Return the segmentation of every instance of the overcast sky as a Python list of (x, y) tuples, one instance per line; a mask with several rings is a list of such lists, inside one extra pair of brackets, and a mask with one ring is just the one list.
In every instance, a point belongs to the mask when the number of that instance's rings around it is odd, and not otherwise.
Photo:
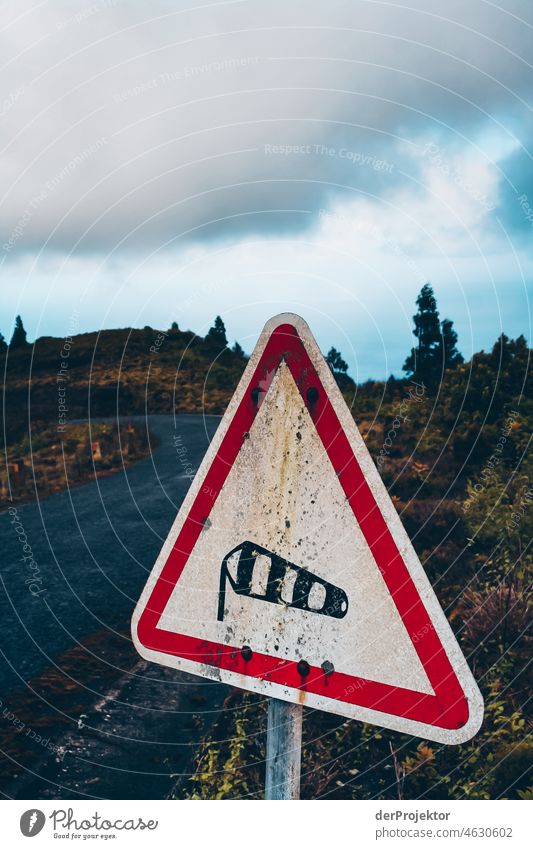
[(533, 167), (532, 163), (533, 5), (530, 0), (408, 1), (233, 0), (221, 3), (108, 0), (29, 2), (3, 2), (0, 26), (0, 251), (2, 296), (0, 330), (9, 338), (14, 316), (20, 312), (31, 337), (129, 325), (167, 328), (171, 320), (204, 334), (217, 312), (223, 316), (230, 336), (250, 351), (265, 320), (278, 311), (293, 310), (305, 316), (323, 348), (340, 347), (356, 379), (398, 374), (410, 345), (415, 296), (426, 279), (433, 283), (441, 312), (455, 321), (464, 355), (491, 345), (500, 332), (531, 337), (529, 296), (533, 267)]

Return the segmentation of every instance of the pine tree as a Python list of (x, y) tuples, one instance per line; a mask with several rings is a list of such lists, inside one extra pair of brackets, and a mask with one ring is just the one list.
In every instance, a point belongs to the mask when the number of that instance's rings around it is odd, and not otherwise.
[(453, 321), (446, 319), (440, 322), (438, 309), (432, 286), (428, 283), (423, 286), (417, 300), (418, 311), (413, 317), (415, 325), (413, 333), (418, 340), (418, 346), (412, 349), (403, 366), (403, 370), (423, 383), (430, 389), (435, 389), (439, 382), (445, 369), (454, 369), (465, 361), (457, 346), (458, 336), (453, 327)]
[(531, 377), (533, 373), (531, 366), (531, 353), (525, 338), (522, 334), (514, 340), (502, 333), (487, 356), (487, 360), (493, 372), (493, 378), (498, 385), (497, 390), (498, 394), (503, 390), (508, 396), (516, 395), (530, 395)]
[(213, 326), (209, 330), (206, 338), (210, 341), (214, 342), (217, 346), (226, 347), (228, 343), (227, 342), (226, 329), (223, 321), (220, 316), (216, 316)]
[(175, 321), (174, 320), (171, 324), (170, 329), (171, 331), (175, 332), (179, 331), (179, 327), (177, 322)]
[(232, 352), (240, 358), (242, 359), (246, 359), (246, 355), (243, 348), (242, 347), (237, 340), (232, 347)]
[(492, 366), (497, 370), (506, 371), (511, 363), (512, 357), (511, 346), (512, 342), (506, 334), (502, 333), (495, 342), (489, 356), (489, 360)]
[(387, 401), (392, 401), (396, 396), (398, 392), (398, 387), (402, 388), (402, 385), (399, 380), (398, 381), (392, 372), (387, 379), (385, 385), (385, 397)]
[(7, 349), (7, 344), (5, 338), (1, 332), (0, 333), (0, 354), (5, 352)]
[(348, 364), (344, 360), (340, 352), (333, 347), (332, 346), (326, 357), (326, 361), (330, 368), (333, 373), (346, 373), (348, 369)]
[(430, 388), (434, 388), (438, 383), (442, 368), (442, 340), (441, 327), (437, 305), (432, 286), (428, 282), (421, 289), (416, 302), (419, 311), (413, 316), (415, 327), (413, 333), (418, 341), (418, 346), (412, 349), (403, 366), (403, 370), (410, 374)]
[(449, 319), (444, 319), (441, 324), (441, 357), (444, 369), (454, 368), (464, 362), (464, 358), (457, 348), (457, 343), (458, 337), (456, 332), (453, 328), (453, 322)]
[(27, 344), (27, 334), (24, 328), (22, 320), (20, 315), (17, 315), (15, 322), (15, 325), (12, 337), (10, 343), (10, 348), (14, 349), (22, 347)]

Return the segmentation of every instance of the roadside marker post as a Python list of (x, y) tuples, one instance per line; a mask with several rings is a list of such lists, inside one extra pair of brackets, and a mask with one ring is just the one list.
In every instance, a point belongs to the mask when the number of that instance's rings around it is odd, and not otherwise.
[(344, 399), (305, 321), (294, 314), (281, 314), (267, 322), (239, 384), (177, 516), (136, 607), (132, 620), (132, 637), (137, 650), (146, 659), (261, 694), (269, 699), (266, 798), (298, 798), (302, 706), (327, 711), (440, 743), (456, 745), (473, 737), (483, 718), (483, 700), (464, 657)]

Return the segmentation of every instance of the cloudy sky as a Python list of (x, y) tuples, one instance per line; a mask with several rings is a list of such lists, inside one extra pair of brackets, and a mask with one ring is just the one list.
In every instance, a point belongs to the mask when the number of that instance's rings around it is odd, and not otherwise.
[(491, 345), (500, 332), (531, 337), (529, 293), (532, 279), (533, 191), (533, 4), (528, 0), (447, 0), (344, 0), (268, 0), (231, 0), (227, 2), (88, 0), (81, 2), (9, 0), (2, 4), (0, 39), (0, 251), (2, 296), (0, 330), (9, 337), (15, 314), (21, 312), (30, 337), (129, 325), (167, 328), (171, 320), (204, 334), (217, 312), (223, 315), (230, 336), (250, 351), (266, 318), (285, 309), (303, 314), (323, 347), (339, 346), (357, 379), (398, 374), (410, 345), (415, 296), (426, 279), (433, 283), (441, 312), (455, 321), (464, 355)]

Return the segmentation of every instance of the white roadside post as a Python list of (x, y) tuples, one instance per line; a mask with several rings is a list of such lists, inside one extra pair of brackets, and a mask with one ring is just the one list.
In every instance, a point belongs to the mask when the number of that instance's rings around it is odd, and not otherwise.
[(265, 794), (265, 800), (294, 800), (300, 798), (300, 775), (303, 707), (298, 704), (293, 704), (274, 698), (269, 698), (268, 705)]

